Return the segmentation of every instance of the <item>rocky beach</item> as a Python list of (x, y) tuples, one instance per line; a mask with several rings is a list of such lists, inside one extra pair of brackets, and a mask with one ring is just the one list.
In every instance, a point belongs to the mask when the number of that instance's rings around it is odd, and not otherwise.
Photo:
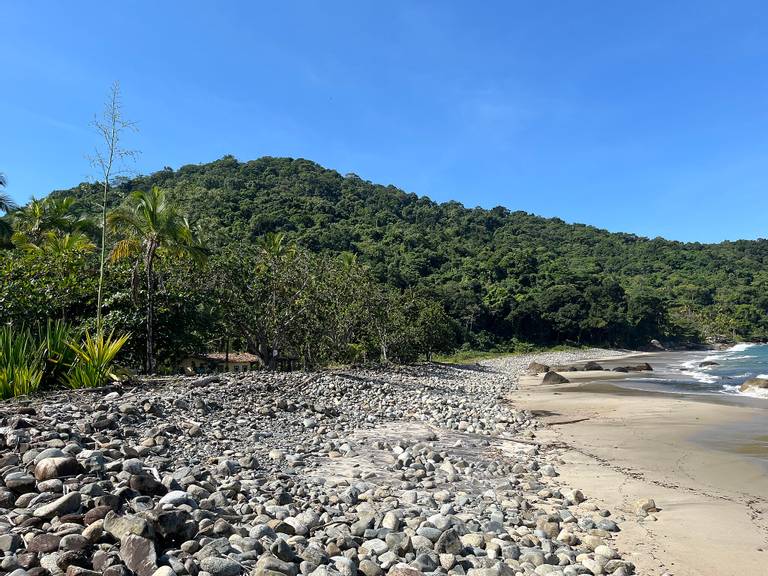
[[(509, 402), (518, 378), (532, 361), (561, 364), (621, 353), (595, 350), (510, 357), (470, 366), (431, 365), (302, 373), (250, 373), (136, 382), (116, 388), (52, 393), (6, 402), (0, 406), (2, 453), (0, 457), (0, 573), (13, 575), (222, 576), (249, 574), (260, 576), (414, 576), (438, 574), (481, 576), (610, 574), (620, 576), (635, 573), (633, 562), (614, 544), (628, 514), (603, 507), (593, 494), (559, 477), (562, 449), (538, 442), (542, 421)], [(654, 514), (655, 503), (640, 498), (629, 515), (633, 524)]]

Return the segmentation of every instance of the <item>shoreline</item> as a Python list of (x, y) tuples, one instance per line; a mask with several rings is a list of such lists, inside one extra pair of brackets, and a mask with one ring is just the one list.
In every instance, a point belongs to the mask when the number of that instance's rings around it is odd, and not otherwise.
[[(595, 496), (601, 507), (622, 511), (625, 520), (615, 542), (637, 566), (638, 573), (659, 576), (666, 573), (685, 576), (712, 575), (723, 576), (762, 572), (768, 559), (768, 474), (768, 444), (764, 440), (739, 444), (731, 439), (764, 431), (768, 417), (768, 407), (731, 398), (645, 390), (622, 386), (621, 381), (638, 375), (612, 372), (567, 372), (568, 384), (541, 385), (541, 376), (520, 376), (517, 389), (507, 396), (515, 408), (530, 410), (547, 426), (535, 434), (543, 445), (557, 448), (564, 463), (558, 468), (565, 482)], [(653, 497), (661, 511), (643, 519), (634, 514), (633, 501)]]

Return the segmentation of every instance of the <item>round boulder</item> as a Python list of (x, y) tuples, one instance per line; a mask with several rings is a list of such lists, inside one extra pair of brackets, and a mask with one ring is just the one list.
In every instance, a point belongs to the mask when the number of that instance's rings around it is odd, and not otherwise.
[(548, 372), (551, 368), (547, 365), (536, 362), (531, 362), (527, 369), (527, 374), (534, 375)]
[(569, 383), (568, 379), (554, 371), (548, 371), (544, 376), (542, 382), (544, 384), (558, 384)]
[(757, 377), (755, 378), (751, 378), (745, 381), (740, 387), (740, 391), (744, 392), (757, 390), (762, 389), (768, 389), (768, 378)]

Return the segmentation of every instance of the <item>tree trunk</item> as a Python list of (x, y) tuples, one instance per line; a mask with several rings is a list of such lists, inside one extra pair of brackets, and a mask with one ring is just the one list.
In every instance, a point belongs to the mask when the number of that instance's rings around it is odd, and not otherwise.
[(97, 297), (97, 329), (100, 334), (102, 330), (102, 304), (103, 292), (104, 274), (106, 258), (107, 224), (107, 202), (109, 187), (108, 179), (111, 168), (111, 152), (110, 154), (110, 163), (105, 172), (105, 179), (103, 191), (101, 225), (102, 224), (99, 275)]
[(277, 368), (277, 355), (275, 354), (276, 346), (271, 346), (269, 352), (269, 360), (267, 368), (268, 370), (273, 371)]
[(379, 329), (379, 333), (381, 354), (381, 361), (384, 365), (388, 363), (388, 348), (386, 340), (386, 337), (381, 329)]
[(154, 289), (153, 266), (156, 247), (152, 242), (148, 248), (145, 262), (146, 268), (147, 309), (146, 312), (146, 328), (147, 332), (146, 347), (146, 370), (148, 374), (154, 374), (156, 370), (154, 354)]

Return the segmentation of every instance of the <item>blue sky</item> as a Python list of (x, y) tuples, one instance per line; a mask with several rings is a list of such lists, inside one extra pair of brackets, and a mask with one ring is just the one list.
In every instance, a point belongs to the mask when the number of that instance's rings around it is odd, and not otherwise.
[(444, 201), (455, 198), (468, 206), (502, 206), (620, 231), (685, 240), (710, 241), (768, 236), (768, 6), (761, 2), (569, 2), (459, 2), (437, 1), (340, 2), (52, 1), (1, 0), (0, 170), (7, 175), (10, 194), (20, 202), (95, 176), (86, 159), (97, 140), (88, 123), (101, 108), (111, 81), (121, 81), (126, 116), (137, 121), (141, 130), (126, 142), (143, 153), (131, 168), (142, 173), (234, 155), (243, 161), (265, 155), (305, 157), (328, 167)]

